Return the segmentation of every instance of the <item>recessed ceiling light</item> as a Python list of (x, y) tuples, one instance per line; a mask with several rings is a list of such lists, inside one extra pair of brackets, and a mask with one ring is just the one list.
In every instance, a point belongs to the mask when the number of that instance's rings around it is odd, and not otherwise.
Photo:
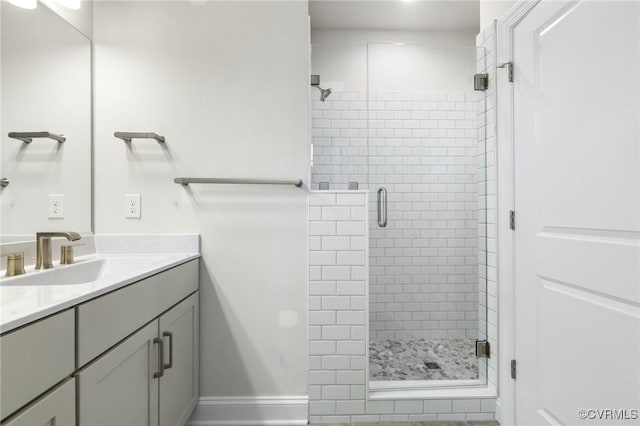
[(26, 9), (35, 9), (37, 6), (37, 0), (8, 0), (10, 3), (16, 6)]
[(399, 46), (403, 46), (407, 43), (403, 43), (397, 42), (399, 43), (394, 43), (395, 45)]
[(57, 3), (66, 8), (75, 10), (80, 9), (81, 5), (81, 0), (55, 0)]

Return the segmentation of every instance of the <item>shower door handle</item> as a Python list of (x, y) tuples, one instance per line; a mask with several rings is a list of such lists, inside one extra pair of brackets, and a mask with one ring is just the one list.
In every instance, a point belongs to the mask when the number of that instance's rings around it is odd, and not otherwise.
[(382, 228), (387, 227), (387, 192), (386, 188), (382, 187), (377, 190), (377, 218), (378, 226)]

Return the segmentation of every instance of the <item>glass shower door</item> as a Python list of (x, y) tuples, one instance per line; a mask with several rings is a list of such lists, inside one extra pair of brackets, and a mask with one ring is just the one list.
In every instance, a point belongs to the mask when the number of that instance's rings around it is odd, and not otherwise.
[(418, 387), (437, 383), (477, 384), (486, 379), (486, 361), (475, 356), (476, 342), (486, 337), (486, 288), (482, 263), (486, 264), (485, 189), (484, 138), (479, 138), (484, 118), (484, 93), (473, 91), (473, 77), (477, 64), (476, 48), (433, 47), (414, 44), (369, 43), (367, 47), (368, 96), (369, 271), (369, 377), (372, 388), (394, 386), (398, 381), (413, 382)]

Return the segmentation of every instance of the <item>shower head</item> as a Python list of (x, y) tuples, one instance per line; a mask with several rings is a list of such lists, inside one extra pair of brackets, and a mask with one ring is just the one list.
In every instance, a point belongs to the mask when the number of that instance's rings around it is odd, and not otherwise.
[(328, 96), (332, 93), (332, 88), (324, 89), (319, 88), (321, 92), (320, 100), (324, 102)]
[(327, 97), (329, 97), (332, 92), (331, 88), (326, 89), (322, 89), (320, 86), (320, 75), (315, 74), (312, 74), (310, 80), (311, 86), (318, 88), (320, 91), (320, 99), (323, 103), (325, 101)]
[(328, 96), (332, 93), (332, 89), (330, 88), (326, 89), (322, 89), (319, 85), (315, 85), (312, 87), (315, 87), (319, 89), (321, 93), (320, 94), (320, 99), (323, 103), (325, 101)]

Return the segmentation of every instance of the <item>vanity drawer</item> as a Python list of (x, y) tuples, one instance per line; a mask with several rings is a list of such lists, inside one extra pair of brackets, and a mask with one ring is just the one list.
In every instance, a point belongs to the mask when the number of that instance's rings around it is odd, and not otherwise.
[(88, 302), (77, 307), (77, 357), (78, 367), (81, 367), (159, 315), (184, 298), (198, 289), (198, 260), (193, 260)]
[(23, 426), (46, 425), (72, 426), (76, 424), (76, 406), (75, 389), (76, 391), (75, 379), (70, 379), (27, 406), (6, 422), (2, 422), (2, 426)]
[(75, 363), (74, 356), (75, 351), (74, 338), (74, 311), (71, 309), (5, 334), (0, 337), (0, 418), (3, 419), (58, 383), (73, 372)]

